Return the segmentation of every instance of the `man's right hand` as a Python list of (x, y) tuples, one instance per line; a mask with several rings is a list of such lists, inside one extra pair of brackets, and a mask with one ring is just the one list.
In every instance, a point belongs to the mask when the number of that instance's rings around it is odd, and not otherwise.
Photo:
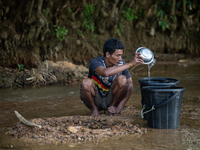
[(143, 59), (141, 55), (141, 53), (136, 53), (134, 57), (131, 61), (131, 64), (134, 66), (139, 63), (143, 64), (144, 63)]

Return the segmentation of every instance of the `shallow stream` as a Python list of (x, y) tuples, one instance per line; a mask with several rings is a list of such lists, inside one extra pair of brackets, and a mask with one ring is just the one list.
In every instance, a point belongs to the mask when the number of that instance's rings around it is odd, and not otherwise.
[[(5, 135), (7, 128), (12, 126), (19, 122), (14, 113), (14, 109), (27, 119), (50, 117), (54, 117), (78, 115), (89, 115), (90, 111), (82, 104), (79, 98), (79, 85), (67, 86), (50, 86), (34, 88), (16, 89), (0, 89), (0, 143), (0, 149), (35, 149), (39, 150), (50, 149), (96, 149), (131, 149), (137, 150), (148, 149), (156, 149), (163, 150), (161, 149), (181, 150), (179, 149), (188, 150), (195, 150), (200, 149), (200, 65), (183, 63), (163, 64), (156, 63), (151, 69), (151, 77), (165, 77), (178, 79), (181, 82), (177, 85), (186, 88), (184, 94), (180, 127), (176, 129), (155, 129), (147, 127), (147, 120), (141, 119), (140, 115), (134, 118), (131, 118), (131, 111), (127, 117), (134, 120), (135, 124), (139, 124), (140, 127), (146, 127), (148, 131), (144, 134), (139, 136), (135, 135), (128, 135), (104, 139), (98, 143), (89, 142), (76, 144), (76, 143), (69, 144), (53, 145), (46, 146), (42, 145), (26, 143), (13, 139), (9, 136)], [(136, 109), (142, 109), (141, 102), (141, 97), (139, 79), (148, 76), (148, 69), (146, 65), (141, 65), (133, 70), (134, 73), (133, 78), (134, 90), (129, 100), (126, 105), (126, 107), (133, 107)]]

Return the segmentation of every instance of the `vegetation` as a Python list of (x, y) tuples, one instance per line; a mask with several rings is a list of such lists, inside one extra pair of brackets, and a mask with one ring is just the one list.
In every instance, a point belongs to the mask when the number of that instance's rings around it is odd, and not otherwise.
[(24, 70), (24, 65), (22, 64), (18, 64), (18, 69), (20, 70)]
[(96, 30), (95, 24), (93, 18), (93, 14), (95, 9), (94, 4), (87, 4), (87, 2), (83, 11), (84, 13), (83, 25), (82, 25), (84, 29), (87, 29), (92, 32), (91, 33), (92, 40), (96, 41), (96, 34), (94, 34), (95, 28)]
[(162, 29), (164, 32), (167, 27), (169, 30), (169, 26), (166, 21), (165, 18), (167, 18), (167, 16), (165, 16), (165, 13), (163, 9), (159, 7), (158, 8), (157, 19), (159, 23), (159, 25)]
[[(159, 0), (132, 1), (124, 0), (108, 1), (102, 0), (98, 1), (92, 0), (62, 1), (55, 1), (33, 0), (20, 3), (18, 1), (8, 0), (6, 1), (1, 1), (0, 14), (0, 66), (14, 67), (18, 64), (24, 64), (24, 66), (35, 67), (37, 66), (36, 62), (42, 61), (46, 59), (51, 60), (69, 60), (78, 64), (85, 63), (87, 65), (94, 53), (99, 54), (99, 50), (104, 40), (110, 37), (119, 38), (126, 42), (132, 41), (135, 42), (135, 35), (144, 35), (144, 37), (138, 37), (137, 41), (141, 41), (140, 45), (148, 44), (158, 51), (164, 48), (163, 37), (169, 37), (166, 41), (168, 52), (178, 53), (179, 51), (196, 56), (200, 56), (199, 39), (200, 31), (199, 20), (200, 16), (199, 12), (200, 8), (200, 3), (196, 0)], [(149, 35), (154, 36), (157, 43), (162, 42), (157, 45), (153, 45), (148, 41)], [(174, 38), (178, 41), (176, 43), (169, 45), (169, 43), (175, 41)], [(61, 49), (58, 51), (53, 51), (57, 46)], [(158, 39), (156, 34), (160, 34), (162, 38)], [(195, 53), (189, 50), (189, 49), (196, 49)], [(75, 41), (80, 37), (80, 42)], [(30, 57), (35, 53), (36, 57)], [(75, 48), (80, 50), (75, 52)], [(35, 61), (37, 56), (39, 61)], [(87, 54), (88, 51), (93, 54)], [(68, 36), (67, 40), (64, 39)]]
[(44, 14), (44, 15), (47, 19), (47, 17), (50, 11), (47, 7), (47, 9), (45, 9)]
[(124, 31), (122, 23), (123, 21), (123, 19), (121, 19), (117, 29), (116, 32), (116, 34), (120, 37), (122, 32)]
[(55, 32), (56, 30), (56, 36), (59, 41), (63, 41), (64, 40), (66, 35), (67, 35), (68, 31), (67, 29), (57, 26), (56, 27)]
[(123, 12), (124, 16), (127, 20), (128, 21), (132, 21), (134, 19), (138, 19), (138, 18), (134, 10), (130, 8), (126, 7), (125, 6), (125, 10)]

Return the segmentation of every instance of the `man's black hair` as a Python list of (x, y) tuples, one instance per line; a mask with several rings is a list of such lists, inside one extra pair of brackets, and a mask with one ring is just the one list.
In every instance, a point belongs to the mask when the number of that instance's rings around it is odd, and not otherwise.
[(106, 52), (110, 52), (109, 53), (111, 56), (116, 50), (117, 49), (124, 49), (125, 48), (123, 44), (120, 40), (113, 38), (108, 39), (104, 44), (103, 49), (104, 56), (106, 56)]

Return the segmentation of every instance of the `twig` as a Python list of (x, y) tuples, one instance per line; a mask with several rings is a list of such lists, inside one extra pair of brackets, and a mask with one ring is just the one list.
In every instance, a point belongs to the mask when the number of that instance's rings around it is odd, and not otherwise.
[(41, 65), (41, 63), (36, 55), (36, 53), (35, 55), (32, 51), (32, 55), (34, 55), (40, 65)]
[(69, 4), (67, 3), (62, 7), (61, 11)]
[(75, 16), (77, 14), (81, 6), (82, 2), (81, 1), (75, 13)]
[(34, 126), (39, 128), (43, 128), (42, 127), (41, 125), (38, 125), (27, 120), (16, 111), (15, 112), (14, 110), (15, 114), (20, 121), (24, 124), (30, 126)]
[(22, 88), (22, 86), (9, 80), (5, 79), (0, 77), (0, 78), (4, 80), (12, 83), (17, 85), (18, 86)]

